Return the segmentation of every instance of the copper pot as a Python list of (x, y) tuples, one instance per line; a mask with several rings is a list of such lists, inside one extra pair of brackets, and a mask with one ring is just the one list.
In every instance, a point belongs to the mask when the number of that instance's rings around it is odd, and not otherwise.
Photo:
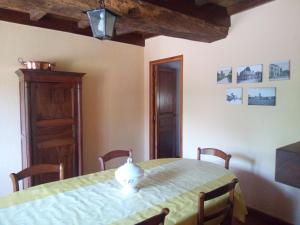
[(42, 61), (24, 61), (21, 57), (17, 59), (19, 60), (18, 61), (21, 65), (26, 66), (27, 69), (40, 70), (52, 70), (52, 69), (55, 65), (55, 63), (46, 62)]

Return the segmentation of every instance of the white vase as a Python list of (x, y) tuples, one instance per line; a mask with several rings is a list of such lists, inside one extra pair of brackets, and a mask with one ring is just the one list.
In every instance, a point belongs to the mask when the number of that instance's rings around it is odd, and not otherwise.
[(143, 169), (142, 169), (138, 166), (132, 162), (132, 158), (130, 156), (127, 160), (127, 163), (126, 163), (120, 167), (115, 171), (115, 177), (118, 182), (122, 185), (122, 193), (126, 195), (136, 193), (138, 190), (137, 186), (142, 177), (143, 177), (144, 173)]

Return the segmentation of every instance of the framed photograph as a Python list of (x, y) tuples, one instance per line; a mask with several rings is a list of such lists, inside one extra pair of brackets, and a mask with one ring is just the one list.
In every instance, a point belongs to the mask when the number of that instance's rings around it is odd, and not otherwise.
[(221, 67), (223, 68), (219, 68), (221, 69), (217, 71), (217, 83), (219, 84), (223, 84), (232, 83), (232, 68), (230, 67)]
[(249, 88), (248, 93), (248, 105), (260, 105), (271, 106), (275, 106), (276, 104), (276, 88), (274, 87), (270, 87), (266, 88)]
[(237, 68), (237, 83), (257, 83), (262, 82), (263, 66), (262, 64), (258, 65), (246, 66), (241, 66)]
[(243, 102), (243, 92), (242, 88), (228, 88), (226, 94), (226, 102), (229, 104), (242, 104)]
[(272, 62), (269, 66), (269, 79), (270, 81), (285, 80), (289, 80), (290, 78), (290, 61), (278, 61), (276, 62)]

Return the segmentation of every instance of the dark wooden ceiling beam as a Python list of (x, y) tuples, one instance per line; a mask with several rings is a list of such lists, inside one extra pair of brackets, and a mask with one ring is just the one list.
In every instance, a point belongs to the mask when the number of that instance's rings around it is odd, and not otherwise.
[(217, 25), (224, 26), (229, 28), (231, 25), (231, 20), (230, 16), (229, 16), (226, 8), (218, 5), (209, 3), (199, 7), (199, 16), (201, 15), (202, 18), (211, 22)]
[(145, 39), (144, 34), (137, 32), (134, 32), (130, 33), (122, 35), (115, 35), (112, 40), (114, 41), (126, 43), (130, 43), (130, 42), (140, 46), (145, 46)]
[(43, 18), (47, 13), (43, 11), (35, 10), (31, 10), (29, 11), (30, 19), (30, 20), (35, 21), (37, 21)]
[(89, 21), (85, 19), (82, 19), (78, 21), (77, 24), (78, 28), (82, 29), (86, 29), (86, 28), (90, 27), (90, 25)]
[(123, 35), (128, 34), (134, 32), (136, 32), (136, 29), (129, 26), (121, 19), (118, 19), (115, 26), (115, 34), (118, 35)]
[[(83, 29), (78, 28), (78, 25), (76, 21), (68, 20), (49, 14), (45, 15), (41, 20), (35, 21), (30, 19), (30, 14), (6, 9), (0, 9), (0, 20), (10, 22), (26, 25), (44, 28), (61, 31), (82, 35), (88, 36), (92, 36), (92, 33), (90, 27)], [(136, 33), (132, 33), (125, 36), (121, 35), (120, 36), (116, 35), (113, 39), (115, 41), (141, 46), (145, 45), (144, 37), (140, 34)]]
[(239, 1), (244, 1), (242, 0), (194, 0), (196, 5), (200, 6), (210, 3), (219, 5), (224, 7), (228, 7), (230, 5), (237, 3)]
[(228, 14), (231, 15), (247, 10), (261, 5), (275, 0), (243, 0), (239, 2), (228, 7), (227, 8)]
[[(117, 39), (124, 41), (126, 37), (133, 37), (128, 41), (132, 44), (132, 40), (136, 40), (139, 46), (143, 42), (142, 37), (152, 36), (157, 34), (186, 39), (205, 42), (212, 42), (226, 37), (230, 26), (230, 15), (271, 1), (273, 0), (174, 0), (104, 0), (106, 7), (119, 15), (116, 26), (116, 31)], [(91, 32), (86, 14), (81, 12), (99, 7), (98, 0), (22, 0), (0, 0), (0, 8), (10, 10), (14, 10), (26, 14), (26, 19), (14, 18), (14, 15), (2, 14), (1, 17), (8, 21), (18, 21), (18, 23), (64, 31), (91, 36)]]
[[(83, 12), (93, 7), (93, 5), (89, 6), (88, 4), (76, 6), (72, 6), (71, 8), (68, 8), (68, 1), (63, 1), (59, 3), (64, 4), (59, 7), (58, 5), (52, 6), (51, 0), (48, 1), (49, 5), (40, 4), (39, 6), (35, 5), (39, 2), (45, 2), (40, 0), (25, 1), (21, 0), (14, 0), (9, 2), (5, 2), (0, 0), (0, 8), (26, 13), (29, 12), (30, 16), (30, 20), (35, 21), (39, 20), (44, 16), (41, 14), (46, 14), (45, 12), (59, 17), (64, 20), (77, 21), (77, 28), (85, 30), (90, 27), (87, 15)], [(116, 33), (120, 35), (132, 33), (136, 31), (131, 29), (127, 28), (126, 24), (123, 23), (121, 19), (119, 19), (116, 25), (116, 29), (121, 31)], [(80, 30), (76, 30), (75, 33), (84, 33), (85, 31)], [(32, 22), (31, 26), (38, 26), (40, 25)], [(66, 31), (73, 30), (73, 26), (72, 28), (66, 28)], [(25, 25), (29, 21), (25, 21)], [(59, 23), (56, 27), (60, 27)], [(6, 13), (2, 16), (5, 17)], [(83, 7), (82, 11), (80, 7)], [(38, 15), (34, 15), (35, 12)], [(43, 22), (41, 26), (43, 28)], [(52, 27), (54, 25), (49, 25)], [(53, 27), (49, 29), (54, 29)], [(40, 15), (40, 18), (37, 16)], [(95, 0), (96, 4), (98, 4)], [(64, 22), (61, 24), (65, 24)], [(18, 20), (18, 18), (15, 19)]]
[(210, 2), (209, 0), (194, 0), (196, 5), (201, 6)]
[(129, 27), (134, 28), (138, 31), (159, 34), (174, 37), (204, 42), (211, 42), (225, 38), (228, 34), (228, 29), (227, 27), (215, 25), (204, 20), (183, 14), (169, 9), (151, 4), (146, 2), (129, 0), (105, 0), (105, 6), (119, 14)]
[[(228, 27), (232, 26), (231, 25), (230, 16), (228, 15), (227, 10), (226, 8), (218, 5), (209, 3), (201, 6), (196, 5), (194, 0), (180, 0), (182, 1), (176, 0), (143, 0), (145, 1), (172, 10), (182, 13), (186, 15), (192, 16), (200, 19), (204, 19), (204, 20), (213, 24)], [(206, 0), (205, 3), (207, 2)]]
[[(126, 26), (139, 32), (154, 33), (173, 37), (182, 38), (198, 41), (207, 42), (212, 42), (226, 37), (228, 33), (228, 28), (210, 23), (208, 21), (190, 16), (158, 6), (145, 2), (133, 0), (105, 0), (105, 6), (116, 13), (121, 16), (121, 22), (126, 22)], [(26, 12), (31, 9), (35, 9), (44, 11), (48, 13), (69, 17), (80, 21), (82, 18), (82, 11), (88, 10), (92, 8), (96, 8), (100, 5), (97, 0), (63, 0), (29, 0), (25, 1), (21, 0), (12, 0), (10, 1), (0, 1), (0, 7)]]
[(91, 36), (91, 31), (88, 29), (79, 29), (76, 22), (68, 20), (60, 19), (54, 17), (50, 14), (47, 15), (38, 21), (35, 21), (30, 19), (30, 15), (27, 13), (20, 12), (6, 9), (0, 9), (0, 20), (21, 24), (38, 27), (56, 30), (62, 31), (79, 34), (89, 36)]

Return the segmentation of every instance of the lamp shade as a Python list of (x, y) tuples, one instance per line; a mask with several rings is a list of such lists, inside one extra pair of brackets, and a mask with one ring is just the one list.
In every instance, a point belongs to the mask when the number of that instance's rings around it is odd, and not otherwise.
[(95, 9), (87, 11), (88, 19), (89, 17), (90, 24), (93, 34), (94, 37), (101, 39), (111, 39), (114, 33), (114, 28), (116, 20), (116, 15), (114, 14), (110, 11), (104, 8), (98, 8), (100, 9)]

